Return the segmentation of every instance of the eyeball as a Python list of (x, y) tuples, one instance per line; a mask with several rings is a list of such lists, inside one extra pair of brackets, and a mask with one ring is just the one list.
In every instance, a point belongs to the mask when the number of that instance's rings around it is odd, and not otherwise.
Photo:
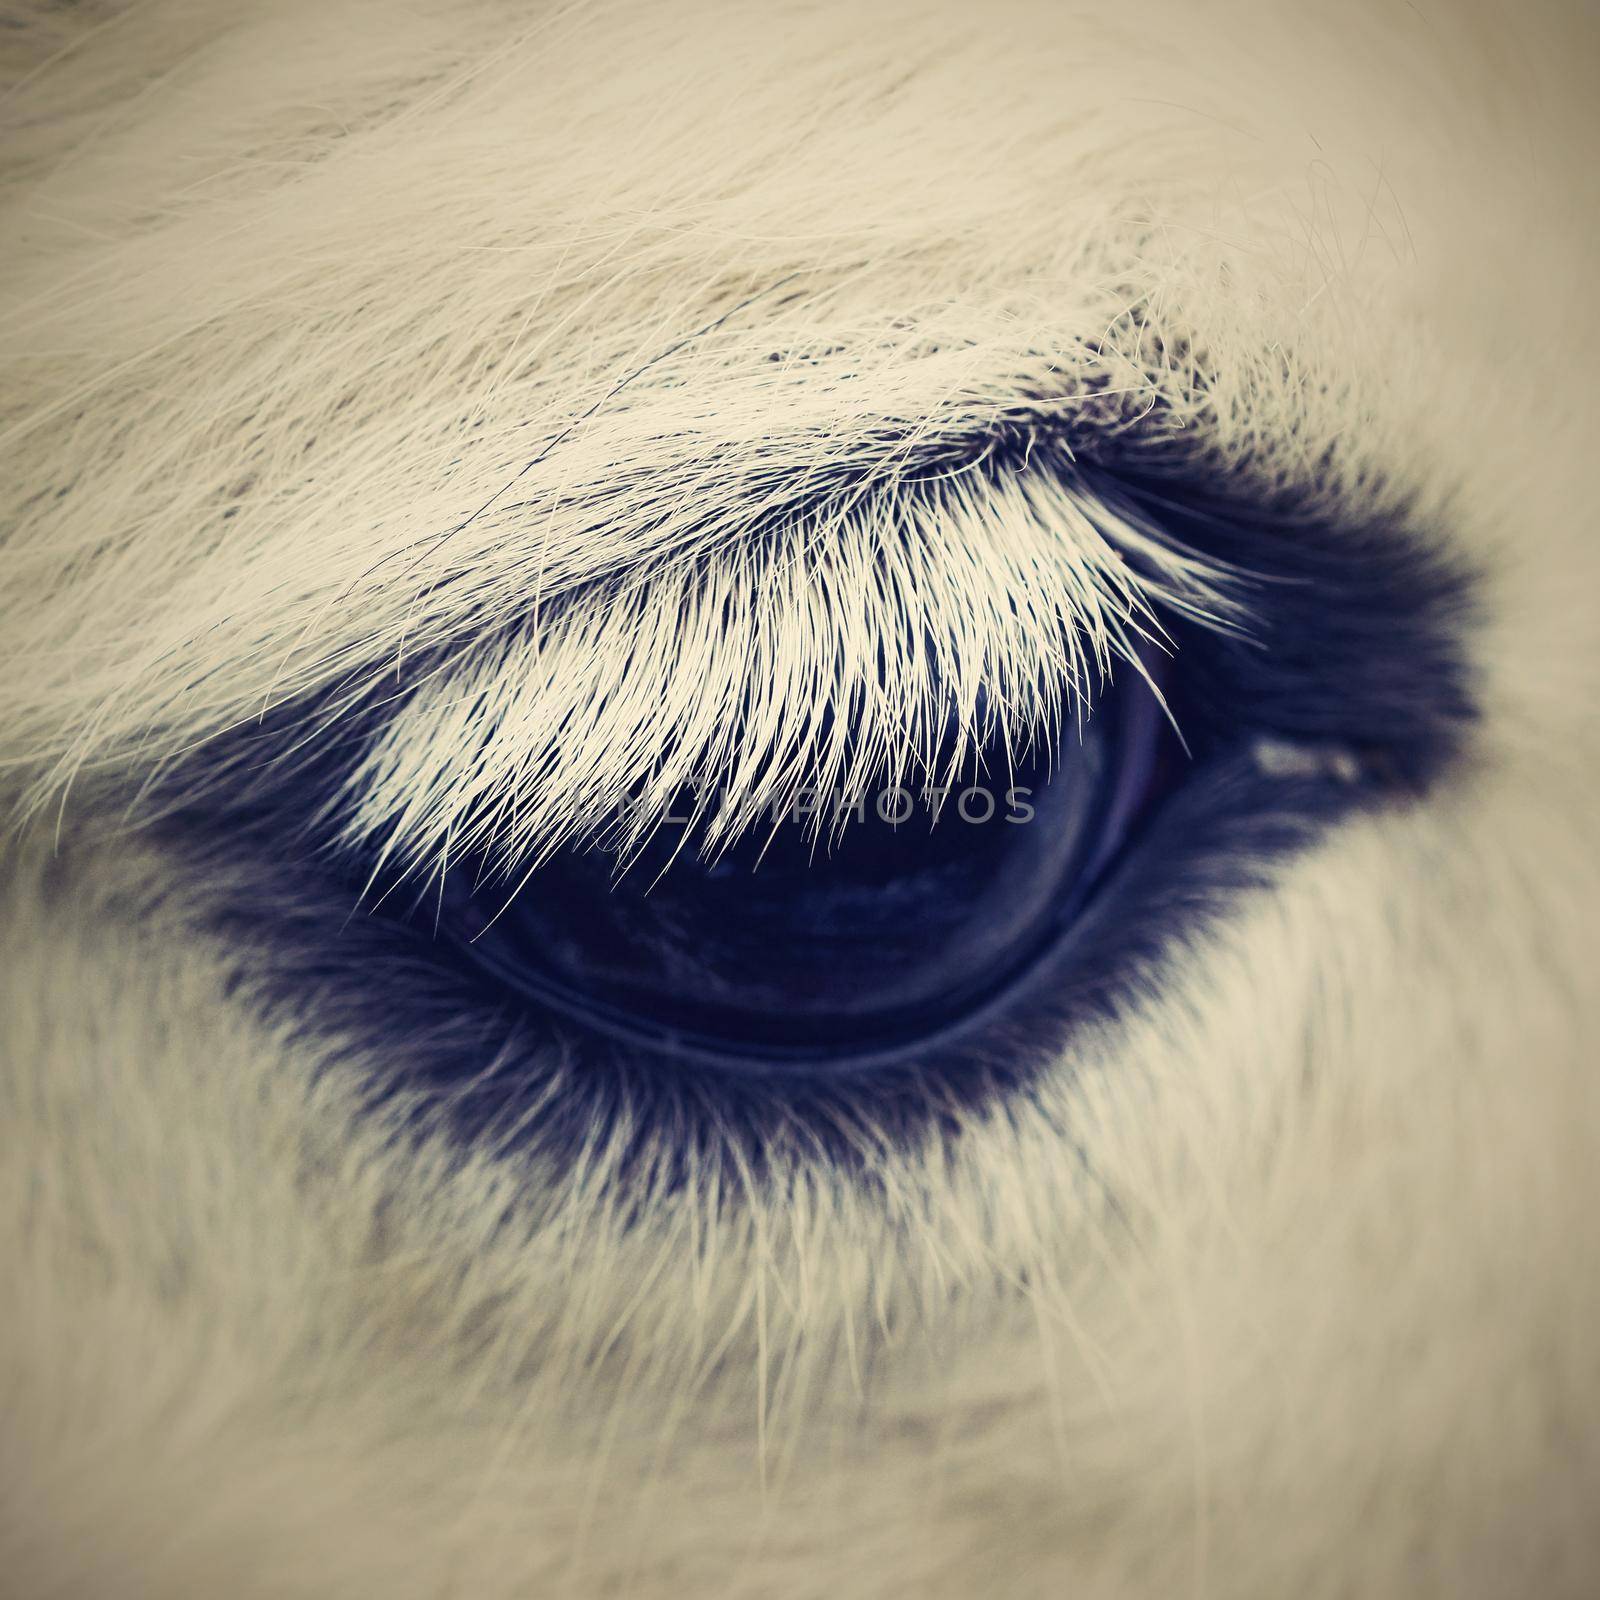
[(803, 793), (722, 849), (703, 850), (692, 796), (684, 796), (639, 851), (625, 858), (593, 842), (563, 849), (510, 891), (472, 881), (470, 865), (456, 870), (445, 897), (445, 926), (472, 964), (526, 1002), (592, 1031), (646, 1048), (664, 1058), (709, 1063), (730, 1071), (834, 1073), (865, 1070), (934, 1043), (996, 1007), (1068, 932), (1143, 816), (1159, 783), (1167, 724), (1154, 686), (1130, 672), (1057, 740), (1017, 753), (994, 747), (970, 752), (956, 770), (890, 781), (853, 795)]

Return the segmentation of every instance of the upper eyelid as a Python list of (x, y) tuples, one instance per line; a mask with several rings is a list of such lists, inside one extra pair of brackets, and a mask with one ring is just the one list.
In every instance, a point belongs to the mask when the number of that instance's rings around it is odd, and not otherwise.
[[(37, 742), (44, 771), (35, 798), (46, 804), (71, 773), (130, 754), (160, 760), (186, 745), (363, 672), (404, 682), (403, 663), (436, 646), (462, 644), (511, 611), (537, 606), (656, 558), (708, 559), (765, 529), (920, 479), (963, 470), (996, 437), (1092, 430), (1150, 407), (1162, 383), (1106, 344), (1084, 345), (1083, 327), (1105, 333), (1106, 307), (1065, 309), (1055, 330), (959, 305), (827, 334), (828, 296), (809, 285), (779, 317), (764, 306), (688, 345), (671, 331), (609, 366), (588, 356), (554, 360), (539, 383), (495, 379), (480, 392), (384, 400), (301, 359), (262, 411), (260, 353), (241, 369), (222, 329), (186, 358), (182, 402), (167, 420), (193, 447), (181, 473), (141, 472), (137, 450), (93, 449), (45, 430), (28, 475), (41, 486), (24, 507), (9, 547), (47, 591), (62, 524), (107, 514), (128, 534), (107, 550), (98, 595), (118, 597), (92, 617), (63, 616), (56, 605), (6, 619), (19, 648), (37, 658), (28, 703), (7, 706), (20, 743)], [(151, 580), (175, 552), (153, 535), (174, 526), (230, 552), (224, 583), (205, 561), (175, 567), (170, 585)], [(104, 674), (59, 682), (60, 639), (87, 622)], [(162, 395), (172, 386), (160, 368), (146, 375)], [(1185, 403), (1167, 382), (1163, 413)]]
[[(811, 306), (809, 348), (786, 313), (665, 342), (671, 357), (634, 363), (563, 420), (518, 462), (533, 421), (506, 423), (514, 388), (487, 398), (495, 427), (449, 430), (367, 498), (341, 508), (356, 530), (336, 546), (290, 537), (298, 500), (244, 479), (226, 506), (239, 555), (222, 595), (204, 568), (110, 642), (138, 655), (98, 703), (83, 696), (42, 735), (46, 764), (33, 798), (45, 803), (83, 763), (136, 756), (152, 764), (281, 706), (315, 737), (321, 709), (376, 733), (339, 797), (344, 837), (424, 869), (489, 811), (514, 856), (556, 842), (560, 824), (517, 805), (542, 773), (520, 730), (561, 728), (590, 698), (627, 698), (628, 640), (587, 651), (577, 634), (695, 572), (682, 600), (726, 608), (770, 578), (759, 566), (779, 538), (851, 552), (937, 557), (925, 573), (901, 581), (876, 620), (832, 614), (820, 627), (797, 604), (765, 632), (780, 639), (766, 672), (836, 659), (837, 673), (800, 674), (766, 705), (770, 749), (733, 748), (732, 694), (701, 727), (641, 705), (582, 747), (600, 788), (657, 775), (664, 794), (677, 777), (741, 789), (787, 764), (811, 777), (827, 749), (802, 731), (824, 707), (852, 721), (883, 698), (874, 659), (902, 616), (950, 642), (936, 673), (958, 716), (969, 716), (980, 684), (1023, 736), (1092, 695), (1095, 679), (1151, 620), (1143, 601), (1232, 623), (1240, 596), (1217, 562), (1184, 561), (1157, 518), (1114, 498), (1084, 465), (1103, 448), (1121, 456), (1203, 449), (1207, 433), (1205, 382), (1113, 294), (1092, 323), (1079, 303), (1051, 330), (1011, 313), (984, 321), (967, 306), (819, 341), (826, 316)], [(916, 691), (881, 715), (885, 759), (917, 760), (923, 724), (950, 710)], [(592, 670), (592, 688), (578, 694), (525, 692), (542, 665), (559, 664), (569, 686)], [(880, 580), (862, 566), (835, 579), (839, 596), (872, 596)], [(1047, 623), (1020, 643), (1011, 612), (1021, 596)], [(697, 664), (683, 649), (662, 649), (645, 664), (646, 675)], [(1117, 543), (1158, 555), (1131, 583)], [(504, 766), (470, 769), (511, 721), (520, 733), (491, 752)], [(434, 529), (398, 540), (386, 517)], [(1071, 658), (1080, 638), (1091, 644), (1087, 663)], [(493, 653), (522, 629), (498, 664)]]

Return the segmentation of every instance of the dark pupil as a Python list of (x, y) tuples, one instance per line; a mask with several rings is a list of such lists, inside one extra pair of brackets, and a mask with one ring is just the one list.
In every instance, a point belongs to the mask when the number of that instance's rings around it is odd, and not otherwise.
[(593, 846), (563, 851), (530, 877), (502, 912), (492, 890), (479, 890), (474, 912), (486, 926), (469, 945), (476, 960), (545, 1007), (659, 1050), (722, 1058), (732, 1065), (849, 1057), (909, 1044), (947, 1028), (1005, 986), (1068, 922), (1132, 816), (1152, 740), (1150, 705), (1131, 717), (1113, 699), (1053, 749), (1012, 760), (991, 749), (966, 760), (961, 778), (908, 779), (871, 789), (859, 808), (816, 792), (760, 824), (712, 860), (701, 859), (688, 823), (669, 819), (625, 870), (614, 855)]

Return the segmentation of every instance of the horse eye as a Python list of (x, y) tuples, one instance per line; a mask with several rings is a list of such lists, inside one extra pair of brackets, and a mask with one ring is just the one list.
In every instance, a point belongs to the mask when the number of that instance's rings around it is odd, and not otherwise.
[(446, 888), (445, 927), (468, 961), (527, 1003), (589, 1030), (663, 1054), (748, 1073), (857, 1071), (964, 1031), (998, 1008), (1065, 936), (1125, 847), (1162, 781), (1169, 732), (1153, 686), (1132, 671), (1102, 696), (1091, 714), (1056, 740), (1019, 753), (993, 747), (969, 753), (954, 773), (886, 784), (854, 798), (814, 793), (762, 818), (728, 848), (705, 852), (686, 803), (626, 860), (594, 843), (564, 849), (511, 889), (474, 882), (470, 867), (459, 868)]

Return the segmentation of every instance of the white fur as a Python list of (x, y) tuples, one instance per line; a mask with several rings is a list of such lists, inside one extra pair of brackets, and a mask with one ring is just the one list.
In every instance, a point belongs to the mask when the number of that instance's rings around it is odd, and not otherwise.
[[(1555, 5), (1509, 20), (1488, 9), (834, 5), (150, 2), (126, 8), (20, 11), (6, 118), (0, 753), (22, 814), (0, 925), (0, 1259), (13, 1303), (0, 1324), (4, 1560), (18, 1594), (1583, 1595), (1600, 1583), (1591, 1512), (1600, 1488), (1600, 1092), (1593, 1081), (1596, 472), (1592, 24)], [(619, 1194), (615, 1129), (565, 1182), (437, 1140), (417, 1152), (356, 1111), (348, 1070), (257, 1014), (185, 898), (183, 865), (116, 831), (129, 793), (198, 742), (307, 691), (400, 690), (388, 734), (352, 782), (352, 834), (430, 866), (477, 830), (519, 862), (558, 841), (575, 807), (675, 751), (657, 786), (713, 774), (754, 802), (844, 759), (816, 737), (818, 711), (869, 679), (872, 640), (943, 628), (942, 660), (893, 663), (872, 746), (890, 765), (924, 759), (941, 709), (978, 724), (981, 680), (1015, 736), (1072, 710), (1037, 694), (1041, 670), (1086, 684), (1138, 634), (1144, 601), (1115, 552), (1153, 535), (1089, 492), (1026, 501), (912, 470), (943, 438), (1038, 415), (1183, 431), (1214, 463), (1407, 510), (1487, 575), (1468, 643), (1485, 716), (1460, 771), (1424, 802), (1351, 822), (1185, 950), (1122, 1024), (1077, 1036), (1036, 1094), (907, 1151), (860, 1130), (873, 1187), (830, 1173), (797, 1138), (759, 1178)], [(1169, 563), (1163, 594), (1227, 621), (1218, 575)], [(755, 661), (763, 724), (729, 712)]]

